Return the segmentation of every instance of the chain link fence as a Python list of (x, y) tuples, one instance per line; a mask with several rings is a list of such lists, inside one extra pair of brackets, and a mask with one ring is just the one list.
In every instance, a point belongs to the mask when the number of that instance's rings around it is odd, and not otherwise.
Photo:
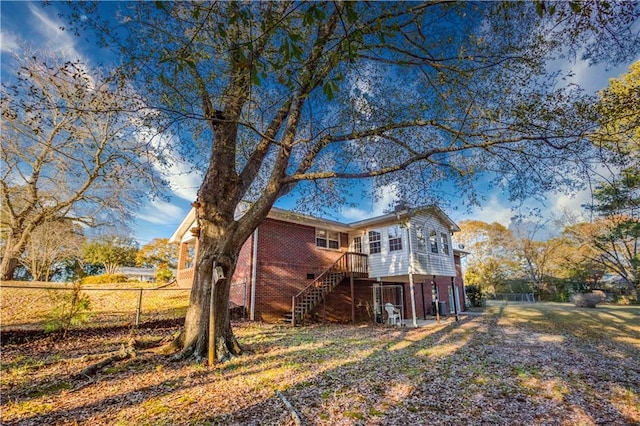
[(494, 302), (506, 304), (507, 303), (519, 304), (536, 303), (535, 298), (533, 293), (497, 293), (487, 302)]
[(78, 292), (89, 301), (79, 316), (80, 322), (77, 326), (82, 327), (137, 326), (141, 323), (184, 318), (189, 302), (190, 288), (179, 288), (174, 285), (160, 286), (156, 284), (128, 283), (106, 287), (92, 286), (80, 286), (77, 291), (72, 284), (4, 284), (0, 284), (0, 325), (3, 330), (21, 329), (26, 330), (44, 330), (51, 321), (74, 300), (74, 292)]

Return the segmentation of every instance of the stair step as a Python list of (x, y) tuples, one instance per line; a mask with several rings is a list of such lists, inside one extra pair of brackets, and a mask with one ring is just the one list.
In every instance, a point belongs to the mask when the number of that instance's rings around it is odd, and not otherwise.
[[(295, 299), (293, 313), (285, 315), (283, 321), (293, 322), (294, 317), (296, 325), (300, 325), (304, 323), (305, 318), (324, 300), (326, 296), (334, 290), (349, 274), (348, 268), (345, 268), (346, 263), (340, 258), (315, 281), (303, 290)], [(358, 276), (365, 273), (359, 272), (350, 272)], [(356, 263), (355, 267), (362, 266), (363, 263)]]

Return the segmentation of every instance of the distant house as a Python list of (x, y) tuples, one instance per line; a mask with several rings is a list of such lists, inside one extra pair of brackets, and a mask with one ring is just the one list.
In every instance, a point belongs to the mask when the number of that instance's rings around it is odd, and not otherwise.
[[(349, 224), (313, 217), (275, 208), (245, 243), (240, 253), (237, 268), (231, 282), (230, 303), (235, 307), (242, 307), (249, 319), (271, 322), (292, 321), (296, 324), (316, 318), (339, 322), (386, 322), (393, 320), (411, 321), (430, 317), (437, 306), (443, 315), (464, 311), (464, 288), (460, 264), (462, 252), (453, 248), (450, 236), (460, 228), (436, 205), (416, 208), (406, 208), (396, 212)], [(192, 208), (169, 241), (180, 243), (180, 251), (176, 278), (179, 286), (190, 287), (194, 277), (194, 261), (197, 250), (197, 240), (190, 231), (195, 225), (195, 212)]]
[(142, 282), (154, 282), (156, 279), (156, 268), (127, 267), (119, 267), (118, 272), (126, 276), (128, 280), (134, 280)]

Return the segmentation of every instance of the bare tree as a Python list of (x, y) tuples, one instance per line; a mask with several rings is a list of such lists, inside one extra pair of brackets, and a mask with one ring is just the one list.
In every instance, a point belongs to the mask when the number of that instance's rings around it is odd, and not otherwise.
[(76, 260), (82, 258), (82, 247), (84, 243), (84, 236), (80, 226), (69, 221), (48, 221), (35, 228), (31, 235), (24, 251), (19, 261), (28, 271), (35, 281), (49, 281), (55, 272), (55, 265), (67, 260)]
[[(461, 198), (477, 202), (474, 181), (491, 173), (516, 198), (574, 184), (589, 165), (589, 146), (583, 138), (593, 129), (587, 99), (579, 91), (559, 84), (559, 75), (546, 72), (548, 60), (582, 49), (593, 60), (624, 60), (638, 51), (637, 35), (631, 31), (639, 12), (634, 4), (616, 3), (605, 9), (596, 2), (539, 4), (483, 2), (454, 4), (446, 2), (284, 2), (139, 2), (122, 5), (117, 32), (98, 4), (75, 5), (69, 21), (96, 31), (103, 43), (116, 47), (125, 63), (123, 71), (147, 95), (146, 104), (156, 106), (163, 124), (193, 161), (207, 170), (194, 205), (199, 225), (197, 270), (184, 330), (176, 343), (184, 356), (203, 357), (207, 349), (209, 300), (214, 292), (216, 353), (220, 360), (242, 352), (233, 334), (228, 313), (229, 279), (212, 286), (212, 270), (217, 265), (231, 278), (241, 246), (281, 196), (295, 193), (300, 209), (327, 209), (348, 202), (354, 194), (347, 183), (351, 179), (371, 178), (376, 185), (394, 183), (405, 200), (427, 202), (437, 199), (443, 181), (454, 181)], [(234, 213), (243, 200), (251, 205), (240, 219)]]
[(64, 221), (93, 227), (103, 224), (125, 223), (142, 200), (153, 191), (155, 175), (153, 164), (155, 149), (139, 130), (142, 117), (130, 113), (140, 109), (141, 105), (126, 86), (115, 84), (111, 79), (98, 75), (91, 75), (83, 64), (50, 58), (40, 60), (34, 56), (27, 59), (16, 59), (16, 78), (3, 79), (0, 100), (2, 119), (0, 158), (0, 201), (2, 205), (0, 223), (3, 251), (0, 266), (0, 279), (11, 279), (16, 263), (28, 245), (36, 229), (52, 221)]

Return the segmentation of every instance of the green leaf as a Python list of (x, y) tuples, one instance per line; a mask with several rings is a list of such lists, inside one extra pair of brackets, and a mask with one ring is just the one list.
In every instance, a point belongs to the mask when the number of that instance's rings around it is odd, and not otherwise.
[(349, 23), (353, 23), (357, 20), (358, 16), (354, 8), (355, 3), (351, 2), (349, 2), (345, 4), (345, 8), (347, 17), (347, 20)]
[(334, 96), (331, 83), (330, 81), (328, 82), (326, 82), (323, 87), (323, 92), (325, 95), (328, 101), (330, 101), (334, 99)]
[(303, 56), (302, 55), (303, 51), (301, 47), (296, 44), (291, 43), (291, 53), (294, 58), (299, 59)]
[(579, 2), (571, 1), (569, 3), (571, 10), (576, 13), (580, 13), (581, 11), (581, 6)]
[(288, 34), (290, 39), (295, 42), (299, 42), (302, 41), (303, 37), (298, 33), (291, 32)]
[(535, 3), (536, 13), (542, 18), (544, 13), (545, 7), (543, 1), (535, 1)]
[(166, 7), (163, 1), (154, 1), (156, 8), (163, 10), (166, 10)]
[(226, 31), (225, 27), (223, 23), (218, 23), (217, 27), (219, 35), (222, 37), (226, 37)]
[(258, 75), (258, 73), (256, 67), (252, 67), (251, 72), (251, 77), (252, 83), (258, 86), (262, 85), (261, 84), (261, 81)]

